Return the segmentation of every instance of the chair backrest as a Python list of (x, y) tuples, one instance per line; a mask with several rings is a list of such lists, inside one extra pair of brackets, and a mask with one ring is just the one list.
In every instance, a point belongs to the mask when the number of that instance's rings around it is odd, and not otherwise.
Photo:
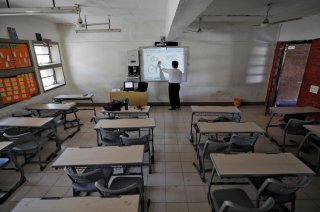
[(223, 202), (223, 203), (219, 211), (220, 212), (230, 212), (228, 211), (237, 212), (265, 212), (269, 210), (273, 207), (275, 202), (272, 197), (270, 197), (258, 208), (250, 208), (244, 207), (240, 205), (239, 205), (227, 200)]
[(112, 168), (106, 169), (94, 169), (87, 172), (81, 173), (75, 173), (70, 167), (66, 167), (65, 166), (64, 171), (71, 179), (74, 182), (82, 184), (93, 183), (99, 180), (104, 179), (107, 184), (110, 178), (113, 173), (113, 169)]
[(121, 138), (122, 144), (126, 146), (135, 145), (148, 145), (149, 143), (148, 139), (149, 137), (148, 135), (144, 135), (138, 138), (130, 138), (124, 137), (122, 136)]
[(271, 192), (277, 194), (277, 196), (292, 194), (293, 194), (299, 189), (306, 186), (310, 183), (310, 179), (308, 176), (304, 176), (296, 183), (286, 183), (276, 179), (271, 178), (267, 178), (263, 183), (258, 190), (258, 194), (260, 195), (262, 193), (266, 191)]
[(314, 122), (312, 121), (307, 121), (291, 118), (287, 124), (286, 124), (285, 128), (285, 132), (289, 134), (298, 135), (303, 135), (307, 133), (307, 130), (302, 126), (304, 125), (311, 124)]
[(206, 155), (213, 153), (229, 153), (230, 145), (230, 143), (226, 142), (214, 142), (216, 141), (207, 140), (205, 143), (203, 154)]
[(99, 129), (101, 137), (101, 138), (103, 141), (103, 142), (111, 145), (115, 145), (122, 146), (120, 135), (121, 133), (116, 131), (108, 130), (101, 128)]
[(256, 133), (252, 135), (245, 135), (237, 134), (233, 134), (229, 141), (231, 144), (231, 149), (233, 145), (238, 146), (254, 146), (257, 140), (258, 140), (259, 135), (260, 134)]
[(2, 135), (11, 141), (15, 142), (14, 143), (13, 145), (15, 146), (21, 144), (29, 142), (33, 142), (37, 143), (37, 139), (36, 138), (31, 132), (29, 132), (25, 133), (16, 135), (10, 135), (6, 133), (5, 133)]

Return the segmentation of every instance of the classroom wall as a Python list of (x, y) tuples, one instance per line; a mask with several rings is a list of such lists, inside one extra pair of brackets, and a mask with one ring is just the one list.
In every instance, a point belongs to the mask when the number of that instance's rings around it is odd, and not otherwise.
[[(183, 34), (178, 40), (180, 46), (188, 46), (190, 52), (187, 82), (182, 82), (181, 93), (181, 102), (231, 102), (235, 96), (247, 101), (252, 102), (263, 101), (265, 96), (266, 82), (269, 70), (270, 59), (273, 52), (273, 44), (276, 39), (277, 27), (262, 28), (242, 26), (236, 27), (231, 26), (217, 28), (215, 32)], [(121, 87), (127, 74), (126, 51), (136, 49), (142, 46), (152, 46), (166, 28), (164, 22), (145, 22), (120, 25), (123, 31), (119, 33), (96, 33), (76, 34), (73, 27), (65, 25), (59, 26), (64, 54), (68, 58), (66, 67), (70, 71), (71, 79), (75, 85), (74, 89), (87, 93), (91, 92), (95, 93), (95, 102), (109, 102), (106, 92), (112, 89)], [(160, 103), (168, 102), (167, 82), (150, 82), (148, 89), (148, 101)]]
[(295, 21), (284, 23), (283, 23), (279, 32), (279, 41), (285, 41), (304, 40), (320, 38), (320, 14), (312, 16), (303, 18), (303, 19)]
[[(38, 16), (11, 16), (9, 17), (1, 17), (0, 22), (0, 38), (8, 39), (9, 37), (7, 27), (14, 27), (20, 40), (36, 40), (35, 33), (41, 33), (43, 38), (53, 39), (51, 40), (60, 42), (60, 37), (58, 29), (56, 24), (49, 21), (43, 18), (39, 18)], [(56, 95), (62, 93), (68, 93), (69, 80), (69, 76), (66, 69), (65, 71), (65, 75), (67, 86), (63, 86), (53, 90), (34, 97), (29, 100), (23, 101), (6, 107), (1, 109), (0, 117), (9, 115), (15, 111), (20, 109), (29, 104), (39, 102), (46, 102), (51, 101), (51, 98)], [(65, 58), (61, 54), (64, 63)]]

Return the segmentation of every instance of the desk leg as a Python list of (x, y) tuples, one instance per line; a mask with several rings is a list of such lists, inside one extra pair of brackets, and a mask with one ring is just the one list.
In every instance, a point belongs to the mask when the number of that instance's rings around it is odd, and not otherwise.
[(20, 176), (19, 181), (15, 184), (7, 191), (3, 191), (1, 192), (0, 203), (1, 205), (14, 191), (26, 181), (26, 179), (24, 175), (24, 171), (20, 165), (16, 160), (12, 154), (10, 150), (7, 150), (3, 153), (9, 157), (9, 158), (13, 163), (15, 167), (16, 168), (12, 170), (18, 170), (20, 172)]
[(277, 113), (273, 113), (270, 118), (266, 127), (265, 133), (266, 137), (270, 138), (269, 137), (268, 130), (269, 128), (274, 126), (275, 125), (270, 125), (273, 118), (276, 114)]
[(193, 142), (193, 136), (192, 129), (193, 125), (194, 113), (192, 113), (191, 121), (190, 130), (190, 139), (189, 139), (192, 144)]
[(96, 115), (96, 109), (92, 98), (90, 99), (93, 106), (94, 114), (95, 117)]
[(151, 128), (151, 138), (152, 150), (151, 161), (153, 165), (155, 160), (154, 157), (154, 141), (153, 128)]

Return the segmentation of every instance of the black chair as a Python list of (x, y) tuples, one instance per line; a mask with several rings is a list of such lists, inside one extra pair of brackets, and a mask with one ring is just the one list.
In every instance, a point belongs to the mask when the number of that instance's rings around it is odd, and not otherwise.
[[(285, 147), (289, 145), (286, 145), (286, 138), (287, 134), (292, 135), (306, 135), (307, 131), (308, 132), (303, 126), (304, 125), (311, 124), (314, 122), (312, 121), (307, 121), (296, 119), (290, 119), (287, 124), (282, 124), (278, 125), (284, 130), (283, 142), (282, 146), (282, 150), (283, 152), (285, 151)], [(296, 146), (298, 145), (293, 145)]]
[(205, 182), (205, 173), (206, 171), (210, 171), (212, 169), (206, 169), (205, 166), (205, 160), (211, 161), (210, 156), (211, 153), (229, 153), (230, 145), (230, 143), (228, 142), (222, 142), (216, 141), (208, 140), (204, 143), (199, 143), (197, 146), (197, 152), (198, 166), (194, 161), (193, 164), (200, 175), (201, 180), (204, 182)]
[(257, 190), (257, 206), (259, 206), (260, 200), (264, 200), (272, 196), (274, 200), (276, 205), (280, 208), (285, 208), (285, 203), (287, 203), (291, 202), (291, 212), (295, 212), (295, 208), (296, 192), (301, 188), (307, 186), (310, 182), (310, 178), (306, 176), (305, 176), (301, 178), (295, 183), (286, 183), (280, 180), (281, 179), (269, 178), (265, 179), (261, 185), (261, 179), (255, 178), (248, 178)]
[(80, 192), (85, 192), (87, 196), (89, 193), (94, 192), (99, 192), (98, 188), (95, 186), (95, 182), (101, 180), (101, 182), (105, 182), (107, 184), (109, 181), (113, 173), (113, 169), (111, 168), (97, 169), (87, 168), (82, 172), (84, 173), (77, 173), (70, 167), (64, 167), (64, 172), (68, 175), (72, 182), (73, 194), (73, 196), (79, 196)]
[(138, 177), (115, 177), (109, 184), (104, 180), (102, 179), (96, 182), (95, 181), (95, 185), (103, 196), (108, 197), (123, 195), (128, 195), (139, 194), (140, 196), (141, 208), (143, 212), (144, 208), (144, 186), (142, 178)]
[(149, 135), (145, 135), (138, 138), (131, 138), (121, 137), (122, 144), (125, 146), (138, 145), (144, 145), (144, 152), (147, 152), (148, 154), (148, 158), (149, 174), (151, 174), (151, 155), (150, 150), (151, 152), (149, 141)]
[(244, 135), (236, 134), (232, 135), (232, 136), (229, 142), (230, 142), (230, 152), (242, 152), (246, 153), (251, 151), (253, 154), (254, 150), (254, 146), (257, 141), (259, 137), (259, 134), (255, 133), (257, 134), (249, 135)]
[(224, 189), (216, 190), (212, 191), (209, 197), (210, 199), (211, 204), (210, 205), (213, 211), (222, 212), (265, 212), (272, 208), (274, 204), (274, 200), (271, 197), (266, 200), (264, 204), (260, 207), (255, 207), (248, 195), (247, 196), (246, 192), (241, 189), (237, 188), (233, 188), (229, 189)]

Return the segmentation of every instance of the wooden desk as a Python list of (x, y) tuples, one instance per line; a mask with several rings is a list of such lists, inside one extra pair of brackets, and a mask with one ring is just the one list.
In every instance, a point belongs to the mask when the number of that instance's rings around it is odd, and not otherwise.
[(56, 146), (57, 148), (46, 158), (47, 164), (44, 166), (40, 167), (40, 170), (43, 170), (47, 165), (50, 161), (51, 159), (55, 157), (57, 152), (61, 149), (61, 143), (58, 137), (56, 128), (53, 122), (54, 118), (52, 117), (41, 118), (35, 117), (9, 117), (0, 120), (0, 127), (6, 127), (27, 128), (43, 128), (48, 125), (51, 129), (55, 138)]
[(211, 160), (215, 168), (216, 172), (220, 178), (229, 177), (245, 177), (268, 176), (276, 176), (305, 175), (314, 175), (315, 173), (307, 166), (303, 163), (291, 153), (268, 154), (260, 153), (254, 153), (250, 154), (210, 154)]
[(263, 134), (264, 130), (258, 126), (255, 122), (240, 122), (242, 123), (234, 122), (210, 122), (212, 123), (204, 122), (198, 122), (197, 124), (199, 131), (199, 139), (197, 143), (199, 143), (201, 138), (201, 135), (206, 135), (222, 133), (259, 133)]
[(53, 199), (27, 198), (22, 199), (15, 207), (12, 211), (15, 212), (43, 212), (50, 211), (54, 212), (69, 211), (78, 211), (76, 212), (85, 211), (100, 212), (104, 211), (113, 212), (138, 212), (139, 206), (139, 195), (124, 195), (126, 196), (105, 198), (97, 197), (76, 197)]
[(99, 147), (99, 134), (98, 130), (101, 128), (109, 130), (126, 129), (148, 128), (149, 130), (149, 138), (151, 142), (152, 146), (151, 159), (153, 164), (154, 162), (154, 147), (153, 130), (156, 126), (155, 124), (155, 120), (152, 118), (147, 118), (145, 119), (102, 119), (96, 124), (94, 128), (97, 132), (97, 144)]
[(215, 115), (223, 115), (240, 116), (241, 114), (241, 112), (237, 107), (233, 106), (191, 106), (192, 115), (191, 119), (190, 134), (190, 141), (193, 142), (193, 134), (192, 130), (193, 126), (197, 123), (194, 123), (194, 116), (198, 116)]
[[(76, 128), (78, 129), (66, 137), (68, 138), (72, 138), (79, 130), (80, 132), (80, 125), (81, 127), (80, 121), (76, 113), (77, 112), (76, 107), (75, 109), (76, 103), (74, 102), (70, 102), (66, 103), (62, 103), (60, 104), (54, 103), (46, 103), (48, 104), (42, 103), (38, 103), (30, 105), (29, 105), (24, 109), (28, 110), (32, 110), (37, 112), (40, 117), (41, 117), (41, 112), (44, 111), (56, 111), (50, 116), (56, 117), (60, 115), (62, 116), (62, 120), (64, 121), (64, 128), (67, 129), (74, 127), (78, 127)], [(67, 120), (67, 114), (69, 113), (73, 113), (75, 118), (74, 120)], [(67, 127), (67, 123), (71, 123), (71, 126)]]
[(140, 106), (145, 106), (148, 104), (147, 99), (147, 92), (129, 91), (118, 91), (114, 92), (109, 92), (109, 97), (111, 102), (113, 100), (128, 99), (130, 104), (131, 105), (135, 106), (142, 105)]
[(320, 125), (304, 125), (303, 127), (310, 131), (312, 133), (320, 137)]
[(20, 165), (16, 160), (14, 156), (11, 154), (10, 147), (13, 143), (14, 142), (12, 142), (4, 141), (0, 142), (0, 153), (7, 156), (9, 160), (11, 160), (13, 163), (15, 167), (15, 169), (0, 169), (1, 170), (5, 171), (10, 170), (15, 172), (17, 168), (20, 174), (20, 177), (18, 181), (14, 185), (8, 186), (9, 187), (5, 190), (0, 189), (0, 204), (2, 204), (14, 191), (26, 181), (26, 179), (24, 175), (24, 172)]
[(54, 97), (53, 100), (62, 103), (64, 101), (74, 101), (78, 100), (85, 101), (90, 101), (92, 105), (92, 108), (83, 108), (78, 110), (93, 110), (94, 112), (95, 117), (96, 115), (96, 111), (95, 106), (93, 100), (93, 96), (95, 95), (91, 93), (89, 94), (65, 94), (59, 95)]
[(55, 168), (72, 167), (109, 166), (122, 165), (142, 165), (143, 161), (144, 145), (135, 145), (133, 146), (125, 146), (119, 147), (115, 146), (105, 147), (68, 148), (66, 148), (63, 152), (58, 158), (51, 166)]
[(149, 119), (149, 112), (151, 107), (149, 106), (142, 106), (143, 108), (141, 110), (136, 107), (138, 106), (129, 106), (127, 111), (124, 106), (122, 106), (120, 111), (112, 111), (104, 110), (103, 108), (102, 113), (104, 114), (109, 113), (107, 114), (122, 115), (127, 115), (131, 117), (132, 116), (142, 116), (146, 115)]
[(52, 122), (54, 118), (52, 117), (43, 118), (33, 117), (9, 117), (0, 120), (0, 126), (3, 127), (26, 127), (37, 128), (41, 128), (48, 124)]

